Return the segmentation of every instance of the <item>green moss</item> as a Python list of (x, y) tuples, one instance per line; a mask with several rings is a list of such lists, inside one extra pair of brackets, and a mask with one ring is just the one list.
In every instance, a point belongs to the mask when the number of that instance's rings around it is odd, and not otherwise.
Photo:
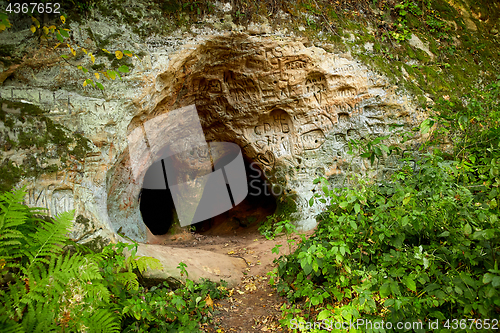
[(109, 43), (114, 40), (118, 40), (122, 35), (122, 33), (114, 33), (106, 37), (106, 39), (104, 39), (100, 38), (100, 43), (99, 41), (98, 47), (102, 49), (102, 48), (106, 48)]
[(110, 240), (105, 238), (101, 236), (98, 236), (88, 242), (84, 243), (83, 245), (88, 248), (94, 252), (98, 252), (96, 253), (102, 252), (103, 248), (110, 244)]
[(415, 48), (415, 55), (416, 59), (423, 63), (426, 63), (430, 61), (431, 59), (429, 55), (424, 51), (418, 48)]
[[(9, 129), (20, 128), (15, 122), (16, 118), (31, 125), (27, 127), (23, 127), (15, 139), (6, 138), (7, 144), (3, 147), (4, 151), (17, 148), (24, 149), (36, 148), (39, 152), (36, 158), (34, 154), (28, 154), (21, 166), (15, 167), (7, 160), (0, 167), (0, 177), (3, 181), (1, 187), (4, 189), (11, 187), (23, 177), (37, 177), (41, 175), (55, 172), (59, 170), (58, 164), (51, 164), (43, 169), (40, 164), (47, 159), (54, 157), (48, 156), (43, 152), (48, 145), (55, 145), (56, 151), (50, 153), (55, 153), (60, 159), (64, 167), (69, 155), (79, 160), (84, 158), (87, 152), (91, 150), (90, 141), (79, 134), (71, 134), (64, 126), (55, 123), (49, 118), (45, 116), (40, 108), (27, 103), (6, 101), (0, 99), (0, 104), (10, 108), (19, 110), (18, 114), (7, 113), (0, 109), (0, 119)], [(75, 145), (71, 150), (70, 145)]]
[(45, 112), (37, 106), (32, 104), (26, 103), (9, 101), (4, 99), (0, 99), (0, 105), (1, 105), (5, 104), (8, 108), (13, 109), (20, 109), (21, 115), (41, 115)]
[(16, 183), (20, 180), (22, 174), (22, 170), (18, 167), (13, 164), (13, 162), (8, 159), (5, 159), (0, 166), (0, 191), (7, 191), (11, 190)]
[(160, 7), (161, 11), (165, 13), (173, 13), (182, 9), (181, 5), (178, 1), (174, 0), (167, 0), (161, 2)]
[(83, 229), (87, 230), (91, 230), (93, 227), (93, 225), (88, 218), (86, 218), (82, 215), (81, 214), (76, 217), (75, 222), (77, 224), (82, 224), (85, 228)]
[(411, 59), (416, 59), (417, 57), (417, 56), (414, 50), (409, 44), (405, 42), (403, 45), (405, 49), (406, 55), (407, 56)]
[(11, 57), (13, 54), (15, 50), (15, 45), (0, 45), (0, 57)]
[(282, 197), (277, 200), (277, 207), (275, 213), (275, 215), (279, 217), (281, 219), (285, 219), (292, 220), (291, 214), (297, 212), (296, 195), (289, 195), (283, 194)]
[(106, 67), (106, 65), (102, 63), (100, 64), (95, 64), (91, 66), (92, 69), (96, 71), (100, 71), (105, 69)]
[(443, 0), (433, 0), (431, 5), (433, 10), (434, 10), (439, 13), (439, 14), (443, 19), (448, 20), (454, 20), (459, 14), (453, 6), (452, 6), (447, 2)]
[(84, 158), (87, 153), (87, 152), (91, 150), (90, 143), (90, 142), (91, 141), (79, 134), (75, 134), (76, 145), (70, 152), (71, 155), (75, 156), (76, 159), (80, 160)]

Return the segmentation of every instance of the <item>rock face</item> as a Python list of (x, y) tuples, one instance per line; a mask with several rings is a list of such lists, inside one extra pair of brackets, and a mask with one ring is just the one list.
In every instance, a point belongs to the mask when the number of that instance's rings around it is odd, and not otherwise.
[[(415, 109), (405, 96), (398, 96), (385, 80), (345, 54), (334, 54), (300, 40), (277, 40), (271, 37), (232, 34), (225, 36), (206, 37), (201, 41), (183, 46), (176, 52), (165, 54), (161, 47), (137, 62), (136, 69), (150, 61), (153, 70), (131, 74), (109, 92), (107, 98), (89, 98), (78, 92), (63, 90), (52, 93), (39, 87), (5, 85), (0, 89), (1, 97), (33, 104), (50, 111), (48, 117), (74, 131), (78, 131), (92, 143), (92, 150), (70, 168), (34, 179), (25, 179), (18, 185), (27, 185), (29, 193), (25, 201), (30, 205), (47, 207), (52, 215), (75, 207), (76, 213), (94, 222), (95, 230), (91, 235), (114, 239), (117, 231), (140, 242), (146, 242), (146, 230), (140, 211), (139, 195), (145, 171), (154, 162), (141, 156), (131, 156), (127, 137), (150, 120), (182, 107), (195, 105), (207, 141), (233, 142), (240, 147), (245, 159), (257, 164), (277, 198), (289, 195), (297, 207), (292, 216), (301, 229), (311, 229), (315, 224), (314, 215), (321, 211), (321, 205), (308, 206), (314, 186), (312, 180), (319, 176), (325, 176), (338, 185), (342, 184), (348, 164), (352, 163), (360, 173), (381, 177), (395, 166), (389, 157), (373, 167), (360, 160), (349, 161), (348, 140), (390, 135), (392, 125), (410, 127), (422, 119), (422, 113)], [(138, 178), (133, 175), (131, 162), (141, 164), (142, 176)], [(169, 146), (161, 140), (155, 144)]]
[[(397, 93), (386, 80), (346, 54), (328, 51), (303, 39), (220, 32), (216, 34), (204, 34), (195, 38), (153, 37), (143, 40), (128, 34), (123, 34), (123, 45), (137, 54), (142, 51), (142, 55), (131, 60), (132, 72), (123, 76), (123, 82), (109, 82), (104, 92), (81, 86), (81, 73), (77, 70), (58, 61), (51, 47), (36, 53), (32, 61), (49, 64), (35, 69), (30, 67), (17, 72), (0, 87), (0, 97), (5, 100), (41, 108), (44, 117), (69, 136), (79, 134), (82, 140), (73, 141), (63, 164), (58, 156), (60, 141), (45, 147), (27, 147), (3, 154), (3, 159), (21, 163), (30, 156), (35, 158), (37, 166), (55, 161), (56, 170), (41, 168), (35, 177), (22, 177), (17, 186), (27, 186), (26, 203), (31, 206), (46, 207), (51, 215), (73, 208), (78, 218), (73, 235), (74, 239), (84, 242), (121, 239), (118, 233), (140, 242), (146, 242), (148, 231), (142, 217), (139, 198), (145, 173), (156, 160), (132, 153), (128, 138), (134, 133), (144, 131), (145, 123), (182, 107), (195, 106), (207, 142), (233, 142), (239, 146), (246, 162), (254, 166), (278, 202), (290, 202), (295, 211), (290, 215), (300, 229), (307, 230), (315, 226), (315, 215), (323, 209), (322, 204), (308, 205), (314, 189), (313, 180), (319, 176), (327, 177), (333, 186), (341, 186), (348, 175), (346, 170), (382, 179), (396, 167), (392, 157), (382, 159), (372, 167), (367, 161), (351, 157), (347, 152), (349, 140), (371, 139), (392, 134), (396, 125), (407, 129), (422, 121), (424, 113), (416, 108), (409, 97)], [(16, 138), (24, 130), (36, 131), (36, 126), (19, 122), (9, 129), (4, 126), (4, 137)], [(90, 43), (84, 29), (71, 28), (81, 33), (74, 38), (83, 45)], [(171, 143), (159, 139), (154, 142), (158, 149), (167, 149)], [(2, 44), (17, 43), (19, 38), (9, 40), (8, 32), (4, 32)], [(16, 113), (10, 106), (3, 104), (3, 113)], [(74, 149), (83, 147), (88, 145), (78, 157)], [(167, 133), (173, 129), (166, 126), (157, 133)], [(134, 171), (132, 165), (140, 165), (139, 176)], [(74, 65), (84, 64), (84, 60), (75, 60)]]

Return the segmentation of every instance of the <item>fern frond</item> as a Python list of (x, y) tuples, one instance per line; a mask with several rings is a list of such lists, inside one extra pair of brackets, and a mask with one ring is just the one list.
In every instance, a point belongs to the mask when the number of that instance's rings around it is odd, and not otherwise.
[(107, 309), (99, 309), (86, 321), (86, 325), (89, 333), (116, 333), (120, 332), (120, 323), (119, 318), (116, 314), (112, 312)]
[(162, 269), (163, 267), (161, 263), (158, 259), (150, 257), (144, 256), (134, 258), (131, 256), (127, 258), (127, 263), (131, 269), (136, 269), (141, 273), (142, 273), (147, 270), (148, 266), (152, 269)]
[(19, 258), (20, 250), (23, 245), (27, 243), (26, 233), (21, 232), (30, 212), (28, 208), (21, 203), (25, 195), (24, 191), (20, 190), (15, 192), (5, 192), (0, 195), (0, 256), (5, 258), (8, 261)]
[(6, 314), (2, 314), (1, 316), (0, 314), (0, 332), (5, 333), (24, 333), (25, 331), (22, 325), (19, 323), (9, 318)]
[(24, 306), (20, 307), (16, 306), (22, 298), (26, 293), (25, 285), (24, 285), (23, 281), (17, 280), (12, 283), (8, 285), (7, 290), (0, 290), (0, 298), (2, 302), (0, 304), (0, 313), (6, 315), (10, 318), (15, 319), (19, 319), (22, 317), (22, 313), (24, 309)]
[(37, 228), (37, 232), (34, 236), (34, 243), (28, 254), (30, 262), (30, 264), (27, 269), (29, 271), (34, 263), (38, 261), (44, 262), (44, 256), (52, 257), (53, 255), (62, 252), (62, 247), (67, 239), (66, 234), (72, 226), (72, 221), (74, 214), (74, 210), (59, 214), (53, 223), (51, 222), (42, 221), (41, 226)]
[(98, 283), (90, 285), (92, 286), (91, 288), (87, 288), (85, 289), (86, 295), (86, 299), (90, 301), (90, 302), (101, 301), (107, 304), (110, 300), (110, 291), (102, 284)]
[(14, 192), (5, 192), (0, 195), (0, 233), (4, 229), (11, 228), (18, 225), (23, 224), (26, 219), (28, 212), (25, 208), (21, 203), (23, 200), (26, 194), (23, 190), (19, 190)]
[(61, 328), (56, 325), (54, 310), (50, 307), (42, 302), (35, 305), (28, 307), (28, 311), (26, 313), (23, 317), (22, 324), (25, 332), (42, 333), (55, 332), (59, 332)]
[(138, 279), (136, 274), (130, 271), (126, 271), (119, 273), (115, 274), (116, 281), (125, 286), (127, 290), (136, 290), (139, 288), (139, 284)]

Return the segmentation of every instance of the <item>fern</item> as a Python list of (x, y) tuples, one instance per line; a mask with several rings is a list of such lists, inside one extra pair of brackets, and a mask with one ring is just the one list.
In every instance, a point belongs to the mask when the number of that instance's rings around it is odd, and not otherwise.
[(87, 320), (88, 328), (89, 328), (88, 333), (116, 333), (120, 332), (120, 325), (118, 316), (112, 312), (107, 311), (102, 309), (103, 310), (98, 311), (91, 317)]
[[(120, 243), (106, 246), (102, 253), (84, 253), (79, 245), (75, 244), (76, 253), (64, 252), (64, 248), (68, 243), (67, 232), (71, 229), (74, 211), (59, 214), (55, 220), (44, 220), (35, 216), (40, 213), (39, 208), (30, 208), (20, 204), (27, 193), (22, 190), (0, 194), (0, 332), (119, 332), (121, 327), (123, 298), (130, 294), (124, 290), (139, 290), (139, 277), (148, 267), (159, 270), (162, 266), (159, 260), (148, 257), (136, 257), (137, 245)], [(5, 280), (1, 279), (4, 273), (16, 278)], [(129, 251), (127, 255), (123, 253), (125, 249)]]
[(60, 328), (56, 325), (55, 320), (55, 315), (52, 309), (48, 306), (42, 302), (35, 305), (30, 305), (26, 313), (23, 318), (22, 325), (25, 332), (41, 333), (50, 332), (59, 332)]
[(141, 274), (146, 271), (148, 267), (152, 269), (160, 269), (163, 267), (161, 263), (158, 259), (150, 257), (144, 257), (146, 256), (138, 257), (131, 256), (127, 258), (127, 263), (128, 267), (132, 270), (137, 269)]
[(3, 266), (7, 268), (12, 267), (20, 267), (17, 261), (23, 258), (25, 254), (24, 247), (29, 241), (26, 235), (30, 235), (34, 231), (33, 228), (25, 225), (26, 221), (33, 216), (31, 213), (39, 209), (35, 208), (29, 208), (21, 204), (25, 194), (23, 190), (15, 192), (5, 192), (0, 195), (0, 260)]
[(62, 252), (62, 247), (67, 241), (67, 237), (66, 235), (72, 227), (72, 221), (74, 213), (74, 209), (73, 211), (61, 213), (56, 218), (55, 223), (51, 222), (42, 221), (41, 226), (37, 228), (36, 234), (34, 235), (33, 244), (29, 249), (26, 254), (29, 259), (30, 263), (26, 270), (25, 274), (28, 274), (33, 265), (39, 262), (46, 263), (50, 262), (48, 258), (52, 257), (56, 254)]

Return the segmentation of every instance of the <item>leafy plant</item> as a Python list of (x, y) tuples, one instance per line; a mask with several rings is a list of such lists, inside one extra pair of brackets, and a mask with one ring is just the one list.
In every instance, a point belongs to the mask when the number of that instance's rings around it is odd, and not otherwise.
[[(72, 227), (73, 212), (60, 213), (55, 220), (44, 218), (40, 209), (29, 208), (21, 204), (26, 194), (23, 190), (0, 193), (0, 332), (45, 332), (49, 331), (96, 332), (156, 332), (163, 331), (190, 332), (199, 331), (200, 323), (210, 321), (208, 314), (214, 300), (227, 294), (224, 281), (218, 286), (209, 280), (197, 284), (187, 279), (184, 286), (173, 291), (167, 283), (150, 289), (141, 286), (142, 274), (147, 268), (161, 268), (159, 261), (153, 258), (136, 256), (137, 244), (108, 244), (101, 253), (95, 253), (80, 245), (70, 242), (65, 235)], [(185, 264), (180, 263), (178, 267), (186, 273)]]
[[(76, 57), (79, 50), (83, 52), (94, 65), (95, 63), (95, 54), (100, 51), (105, 53), (111, 55), (111, 52), (104, 48), (93, 52), (90, 52), (75, 42), (71, 37), (71, 30), (67, 28), (58, 27), (54, 25), (47, 26), (45, 25), (41, 25), (39, 20), (33, 16), (31, 18), (33, 23), (30, 28), (33, 34), (38, 33), (40, 39), (48, 42), (57, 40), (58, 42), (52, 47), (55, 49), (62, 45), (67, 47), (71, 54), (62, 54), (61, 56), (68, 64), (73, 65), (67, 61), (72, 57)], [(104, 85), (98, 81), (102, 76), (114, 81), (117, 78), (121, 79), (121, 74), (128, 73), (130, 70), (127, 65), (122, 65), (116, 69), (111, 69), (95, 71), (92, 76), (92, 78), (88, 78), (83, 81), (83, 86), (85, 87), (89, 84), (102, 90), (104, 90)], [(130, 57), (136, 56), (131, 51), (125, 50), (116, 50), (114, 54), (117, 60), (122, 59), (124, 55)], [(90, 73), (88, 69), (81, 65), (76, 65), (77, 68), (86, 74)], [(66, 17), (61, 14), (60, 19), (63, 26), (66, 24)], [(7, 27), (8, 22), (4, 22), (2, 26)], [(0, 23), (0, 32), (2, 27)]]
[[(393, 175), (392, 181), (379, 184), (359, 181), (341, 189), (331, 189), (327, 179), (319, 178), (314, 181), (321, 189), (309, 200), (312, 206), (316, 200), (329, 204), (328, 213), (323, 215), (314, 235), (301, 243), (295, 252), (277, 259), (270, 281), (291, 302), (283, 307), (282, 325), (295, 329), (299, 323), (322, 321), (344, 322), (361, 319), (375, 323), (406, 321), (438, 322), (440, 328), (450, 328), (452, 319), (469, 320), (478, 328), (474, 319), (497, 318), (500, 314), (500, 278), (498, 266), (500, 251), (500, 229), (498, 199), (500, 145), (498, 131), (499, 120), (498, 86), (496, 82), (459, 103), (444, 97), (434, 108), (437, 112), (434, 118), (424, 121), (420, 127), (420, 132), (430, 135), (425, 148), (441, 142), (448, 136), (453, 138), (455, 149), (452, 157), (436, 149), (413, 161), (401, 159), (401, 169)], [(371, 153), (357, 149), (366, 158), (377, 158), (372, 140)], [(362, 326), (352, 332), (370, 332), (376, 329)], [(410, 329), (416, 332), (426, 332), (427, 325)]]

